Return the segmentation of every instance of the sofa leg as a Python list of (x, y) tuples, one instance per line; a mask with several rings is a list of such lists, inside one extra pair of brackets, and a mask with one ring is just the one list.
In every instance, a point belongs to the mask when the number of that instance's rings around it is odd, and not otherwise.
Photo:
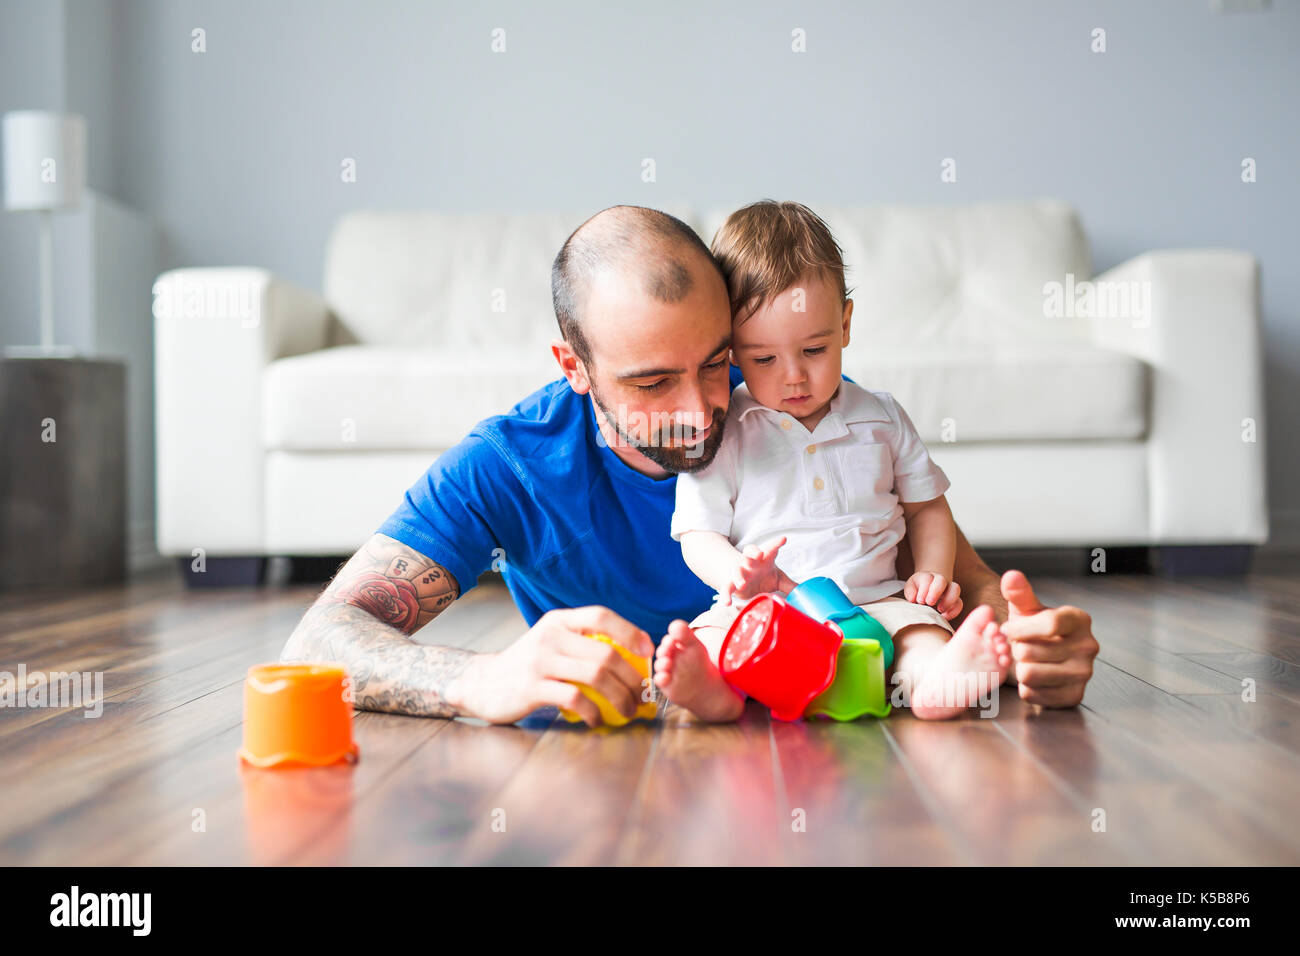
[(350, 558), (347, 554), (339, 556), (294, 556), (290, 558), (290, 571), (287, 584), (325, 584), (331, 580), (343, 564)]
[(1084, 575), (1108, 574), (1137, 575), (1151, 573), (1151, 549), (1144, 546), (1100, 546), (1084, 550)]
[(263, 584), (266, 572), (267, 560), (264, 556), (250, 557), (208, 557), (204, 559), (203, 571), (195, 570), (193, 558), (183, 557), (177, 559), (187, 587), (192, 588), (256, 587)]
[(1255, 549), (1254, 545), (1224, 545), (1220, 546), (1164, 546), (1159, 549), (1158, 565), (1160, 574), (1169, 577), (1198, 576), (1241, 576), (1248, 572)]

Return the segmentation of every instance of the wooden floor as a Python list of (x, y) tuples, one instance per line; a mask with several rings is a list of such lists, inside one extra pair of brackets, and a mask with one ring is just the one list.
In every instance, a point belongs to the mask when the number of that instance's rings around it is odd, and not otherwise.
[[(511, 727), (362, 713), (355, 716), (360, 763), (316, 770), (256, 771), (239, 764), (243, 675), (251, 663), (273, 660), (316, 588), (189, 592), (169, 576), (61, 600), (39, 595), (0, 596), (0, 671), (103, 671), (105, 702), (98, 720), (76, 710), (0, 708), (0, 864), (787, 864), (1300, 864), (1300, 578), (1277, 574), (1230, 580), (1171, 581), (1141, 576), (1038, 580), (1040, 597), (1092, 611), (1102, 650), (1082, 708), (1041, 712), (1004, 693), (999, 717), (926, 724), (899, 710), (886, 720), (843, 724), (775, 723), (755, 704), (738, 725), (702, 726), (667, 704), (656, 723), (593, 731), (557, 720), (552, 709)], [(488, 651), (521, 634), (522, 623), (501, 584), (477, 587), (429, 628), (441, 640)], [(1257, 700), (1241, 699), (1245, 678), (1255, 681)]]

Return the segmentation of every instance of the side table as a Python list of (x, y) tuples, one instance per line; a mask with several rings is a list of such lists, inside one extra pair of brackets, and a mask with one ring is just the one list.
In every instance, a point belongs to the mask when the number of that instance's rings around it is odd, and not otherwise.
[(108, 358), (0, 358), (0, 590), (53, 587), (71, 588), (126, 580), (126, 371), (124, 362)]

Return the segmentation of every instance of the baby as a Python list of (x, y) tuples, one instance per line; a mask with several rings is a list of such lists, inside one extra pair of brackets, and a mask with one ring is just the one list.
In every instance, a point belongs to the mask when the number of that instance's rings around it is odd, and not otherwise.
[[(842, 349), (848, 345), (853, 302), (847, 296), (841, 252), (824, 221), (802, 204), (762, 201), (733, 213), (714, 238), (712, 249), (727, 279), (733, 315), (732, 358), (745, 379), (733, 392), (716, 458), (699, 472), (678, 474), (671, 532), (692, 572), (717, 592), (713, 605), (685, 627), (676, 621), (655, 655), (655, 682), (670, 700), (706, 720), (737, 719), (744, 699), (723, 680), (717, 668), (722, 640), (746, 600), (762, 592), (785, 592), (811, 577), (827, 576), (891, 634), (896, 653), (889, 681), (903, 686), (904, 700), (918, 717), (937, 720), (955, 716), (1000, 685), (1011, 662), (1009, 646), (986, 605), (973, 611), (954, 635), (950, 622), (962, 609), (959, 586), (953, 580), (955, 525), (944, 495), (950, 482), (930, 457), (907, 414), (889, 393), (869, 391), (841, 378)], [(896, 578), (897, 547), (906, 533), (916, 571), (904, 582)]]

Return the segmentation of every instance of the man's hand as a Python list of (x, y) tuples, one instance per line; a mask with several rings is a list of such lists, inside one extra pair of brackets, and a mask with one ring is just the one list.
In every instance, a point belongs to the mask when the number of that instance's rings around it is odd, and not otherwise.
[(733, 597), (746, 600), (763, 593), (775, 592), (788, 593), (796, 584), (775, 565), (776, 552), (786, 543), (786, 537), (782, 536), (769, 542), (761, 547), (750, 545), (745, 548), (732, 580), (726, 586), (722, 595), (725, 601), (729, 603)]
[(1000, 587), (1008, 606), (1008, 620), (1001, 625), (1001, 631), (1011, 642), (1015, 679), (1019, 686), (1019, 696), (1027, 702), (1055, 708), (1075, 707), (1082, 701), (1086, 684), (1093, 672), (1093, 661), (1100, 648), (1092, 633), (1090, 615), (1075, 606), (1046, 608), (1037, 599), (1024, 573), (1013, 570), (1002, 575)]
[(919, 571), (911, 575), (905, 584), (904, 597), (908, 602), (932, 606), (947, 620), (951, 620), (959, 615), (963, 608), (963, 602), (960, 597), (960, 586), (955, 582), (950, 581), (943, 575), (932, 572)]
[(637, 656), (651, 656), (655, 649), (649, 635), (607, 608), (592, 606), (548, 611), (520, 640), (500, 652), (477, 655), (452, 688), (461, 710), (493, 723), (511, 723), (544, 706), (551, 705), (575, 711), (593, 728), (602, 722), (597, 707), (573, 682), (583, 683), (599, 692), (624, 716), (632, 718), (644, 691), (642, 676), (612, 647), (583, 635), (602, 632)]

